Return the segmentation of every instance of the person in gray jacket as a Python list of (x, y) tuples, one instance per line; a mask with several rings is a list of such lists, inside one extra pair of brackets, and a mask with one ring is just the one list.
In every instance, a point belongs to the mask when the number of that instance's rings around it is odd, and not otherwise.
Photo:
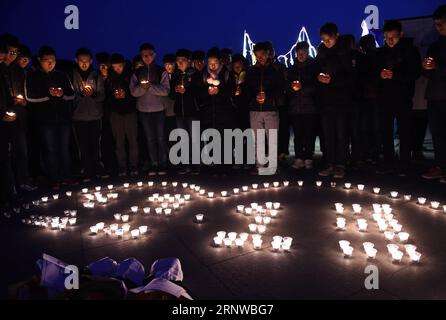
[(140, 46), (140, 51), (145, 67), (141, 68), (134, 73), (130, 82), (130, 91), (133, 97), (137, 98), (137, 109), (139, 112), (139, 118), (144, 130), (148, 146), (149, 157), (151, 164), (149, 171), (149, 175), (154, 175), (157, 173), (165, 176), (167, 168), (167, 145), (165, 137), (165, 112), (166, 100), (170, 90), (169, 75), (163, 68), (155, 63), (156, 53), (153, 45), (146, 43)]
[(92, 67), (92, 55), (89, 49), (81, 48), (76, 53), (76, 65), (73, 72), (73, 84), (75, 95), (73, 117), (73, 123), (80, 153), (83, 172), (83, 181), (87, 182), (96, 177), (100, 177), (105, 178), (104, 170), (100, 162), (100, 151), (101, 121), (103, 113), (102, 103), (105, 97), (105, 92), (103, 79), (99, 75)]

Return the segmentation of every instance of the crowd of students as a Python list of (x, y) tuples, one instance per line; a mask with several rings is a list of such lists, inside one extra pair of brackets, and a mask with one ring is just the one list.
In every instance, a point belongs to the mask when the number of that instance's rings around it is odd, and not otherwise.
[[(36, 188), (31, 182), (31, 177), (45, 176), (51, 187), (57, 188), (62, 184), (76, 183), (75, 166), (77, 160), (82, 180), (105, 178), (113, 174), (137, 176), (142, 169), (150, 175), (163, 175), (170, 171), (199, 174), (201, 165), (181, 165), (173, 169), (168, 160), (169, 132), (175, 128), (183, 128), (191, 134), (193, 121), (201, 121), (201, 128), (230, 129), (277, 129), (279, 133), (276, 143), (279, 160), (288, 154), (291, 126), (294, 133), (294, 160), (291, 166), (296, 169), (312, 169), (316, 137), (319, 136), (324, 168), (318, 175), (344, 178), (347, 165), (356, 166), (368, 161), (376, 165), (377, 173), (407, 173), (413, 157), (421, 148), (426, 128), (418, 139), (413, 138), (412, 112), (415, 82), (421, 75), (429, 79), (425, 95), (428, 105), (429, 123), (435, 151), (435, 166), (423, 177), (446, 182), (446, 6), (441, 6), (434, 12), (433, 19), (440, 38), (429, 47), (426, 57), (422, 58), (410, 40), (403, 37), (402, 25), (397, 21), (387, 21), (383, 28), (385, 43), (378, 49), (373, 35), (366, 35), (356, 44), (353, 35), (340, 35), (335, 23), (328, 23), (320, 28), (321, 41), (315, 58), (310, 57), (307, 42), (297, 43), (295, 63), (288, 68), (277, 61), (271, 42), (261, 42), (254, 45), (255, 62), (252, 66), (241, 54), (232, 55), (232, 50), (212, 48), (207, 53), (185, 49), (163, 56), (163, 66), (156, 64), (156, 48), (150, 43), (141, 44), (139, 55), (130, 63), (120, 54), (99, 53), (95, 55), (98, 71), (93, 68), (93, 54), (87, 47), (76, 50), (75, 63), (58, 60), (55, 50), (47, 46), (41, 47), (36, 57), (12, 35), (4, 35), (0, 41), (0, 130), (2, 202), (22, 190), (30, 191)], [(399, 139), (399, 157), (395, 157), (394, 130), (396, 122)], [(253, 166), (243, 166), (253, 174), (257, 174), (262, 165), (258, 163)], [(226, 166), (214, 166), (219, 173), (227, 172)]]

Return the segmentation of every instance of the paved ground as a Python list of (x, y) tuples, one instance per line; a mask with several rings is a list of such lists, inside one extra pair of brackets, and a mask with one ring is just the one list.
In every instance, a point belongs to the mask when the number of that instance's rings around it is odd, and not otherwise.
[[(446, 204), (446, 186), (412, 177), (377, 176), (366, 172), (351, 172), (343, 182), (362, 183), (366, 185), (366, 191), (345, 191), (340, 184), (334, 189), (329, 186), (331, 179), (321, 179), (324, 183), (322, 188), (315, 187), (314, 182), (318, 179), (313, 172), (298, 175), (290, 170), (284, 170), (278, 177), (257, 177), (238, 175), (216, 178), (209, 175), (193, 176), (167, 177), (161, 180), (196, 183), (205, 189), (218, 192), (255, 183), (290, 180), (290, 187), (255, 191), (225, 199), (206, 200), (191, 191), (192, 200), (173, 217), (133, 215), (130, 222), (134, 226), (147, 224), (152, 232), (138, 240), (107, 237), (102, 234), (93, 236), (89, 232), (89, 226), (98, 222), (112, 223), (114, 213), (128, 211), (131, 205), (155, 207), (146, 201), (150, 193), (185, 193), (181, 186), (162, 188), (160, 178), (155, 178), (155, 187), (133, 188), (127, 191), (119, 190), (119, 200), (90, 210), (81, 206), (80, 186), (72, 190), (77, 192), (70, 200), (65, 197), (65, 191), (60, 191), (61, 198), (32, 210), (33, 214), (63, 215), (64, 209), (78, 209), (79, 224), (63, 232), (58, 232), (22, 225), (20, 221), (26, 214), (15, 214), (10, 220), (2, 217), (0, 221), (1, 257), (1, 279), (2, 297), (6, 296), (7, 285), (25, 279), (36, 272), (35, 261), (45, 252), (72, 264), (83, 266), (107, 255), (119, 261), (128, 257), (136, 257), (148, 268), (156, 258), (175, 256), (182, 261), (186, 283), (195, 299), (308, 299), (312, 298), (331, 299), (446, 299), (446, 279), (444, 275), (446, 264), (446, 213), (400, 199), (392, 200), (388, 195), (391, 190), (397, 190), (402, 194), (411, 194), (413, 198), (420, 196)], [(263, 238), (265, 243), (261, 250), (255, 250), (248, 244), (243, 249), (214, 248), (211, 244), (215, 233), (220, 230), (240, 232), (248, 232), (248, 224), (255, 220), (235, 212), (237, 204), (263, 203), (267, 201), (279, 201), (282, 205), (278, 218), (274, 219)], [(406, 255), (400, 264), (392, 263), (386, 248), (387, 241), (372, 221), (371, 207), (374, 202), (391, 204), (397, 218), (410, 235), (410, 242), (416, 245), (423, 256), (420, 264), (411, 264)], [(345, 232), (335, 231), (336, 214), (332, 208), (334, 202), (343, 202), (347, 208), (353, 203), (358, 203), (368, 210), (362, 215), (369, 220), (369, 230), (365, 233), (358, 232), (350, 208), (346, 214), (348, 226)], [(372, 263), (379, 267), (380, 290), (368, 291), (364, 289), (364, 268)], [(294, 240), (290, 253), (279, 253), (271, 251), (270, 242), (273, 235), (291, 236)], [(363, 241), (373, 241), (379, 253), (376, 260), (368, 262), (362, 248)], [(348, 259), (342, 256), (338, 244), (341, 239), (349, 240), (355, 249), (353, 257)], [(206, 222), (197, 225), (193, 220), (196, 213), (205, 213)], [(376, 196), (370, 192), (373, 186), (381, 186), (383, 196)], [(109, 183), (122, 185), (124, 180), (103, 181), (103, 188)], [(299, 179), (306, 181), (303, 189), (296, 186)], [(138, 179), (127, 179), (134, 184)], [(36, 194), (31, 200), (41, 196)]]

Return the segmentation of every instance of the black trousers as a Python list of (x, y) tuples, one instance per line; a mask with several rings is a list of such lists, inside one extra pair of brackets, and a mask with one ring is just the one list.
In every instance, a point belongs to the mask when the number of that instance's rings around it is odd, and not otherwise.
[(433, 143), (434, 147), (435, 159), (436, 164), (444, 170), (446, 170), (446, 100), (444, 101), (428, 101), (429, 125), (432, 135)]
[(396, 119), (397, 130), (399, 138), (399, 167), (407, 168), (410, 164), (411, 156), (411, 103), (389, 102), (390, 103), (381, 104), (380, 119), (380, 126), (382, 137), (383, 155), (384, 165), (389, 166), (395, 166), (395, 162), (394, 127)]
[(342, 107), (326, 107), (321, 110), (321, 118), (325, 144), (324, 149), (324, 157), (326, 162), (330, 165), (346, 166), (347, 157), (348, 151), (347, 136), (346, 132), (347, 128), (347, 122), (348, 116), (346, 107), (340, 106)]
[(112, 130), (111, 123), (109, 119), (102, 121), (102, 125), (100, 146), (101, 154), (100, 158), (106, 172), (110, 174), (113, 174), (117, 172), (117, 162), (115, 152), (115, 143)]
[(13, 172), (12, 171), (9, 153), (8, 129), (6, 123), (1, 121), (0, 124), (0, 205), (7, 201), (12, 199), (13, 194), (15, 193)]
[(294, 147), (295, 155), (296, 159), (308, 160), (312, 159), (315, 147), (316, 129), (317, 123), (317, 119), (318, 115), (314, 114), (297, 114), (291, 116), (291, 121), (294, 134)]
[(95, 120), (93, 121), (75, 121), (74, 126), (81, 158), (81, 163), (84, 170), (84, 175), (92, 177), (99, 173), (101, 168), (100, 161), (100, 147), (101, 125), (101, 120)]
[(418, 153), (422, 152), (427, 128), (428, 124), (428, 114), (427, 110), (412, 110), (411, 117), (411, 146), (412, 158)]
[(278, 153), (280, 154), (284, 154), (288, 155), (289, 153), (290, 128), (290, 122), (288, 112), (288, 110), (286, 106), (281, 106), (283, 107), (279, 107), (279, 116), (280, 120), (279, 124), (278, 141)]

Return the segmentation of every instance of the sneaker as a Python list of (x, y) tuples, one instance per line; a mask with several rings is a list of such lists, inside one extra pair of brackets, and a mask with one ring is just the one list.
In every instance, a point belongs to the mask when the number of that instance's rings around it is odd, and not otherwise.
[(318, 173), (319, 175), (320, 176), (321, 176), (325, 177), (333, 175), (335, 173), (335, 169), (333, 165), (330, 165), (327, 169), (323, 170)]
[(89, 176), (85, 176), (81, 178), (82, 182), (86, 183), (91, 182), (92, 178)]
[(23, 184), (22, 184), (19, 186), (21, 190), (29, 192), (34, 191), (38, 188), (37, 187), (31, 184), (27, 183)]
[(120, 168), (119, 171), (118, 176), (121, 177), (126, 177), (127, 175), (127, 169), (125, 168)]
[(305, 167), (305, 164), (303, 160), (301, 159), (295, 159), (292, 165), (292, 167), (296, 169), (300, 169)]
[(137, 176), (139, 173), (138, 169), (136, 167), (132, 167), (130, 171), (130, 176), (133, 177)]
[(422, 175), (422, 178), (431, 180), (435, 179), (439, 179), (444, 177), (445, 175), (440, 167), (434, 167), (430, 169), (427, 172)]
[(334, 171), (334, 178), (339, 179), (343, 179), (345, 176), (345, 168), (341, 166), (337, 166)]
[(308, 169), (312, 169), (313, 167), (313, 160), (305, 160), (305, 168)]

